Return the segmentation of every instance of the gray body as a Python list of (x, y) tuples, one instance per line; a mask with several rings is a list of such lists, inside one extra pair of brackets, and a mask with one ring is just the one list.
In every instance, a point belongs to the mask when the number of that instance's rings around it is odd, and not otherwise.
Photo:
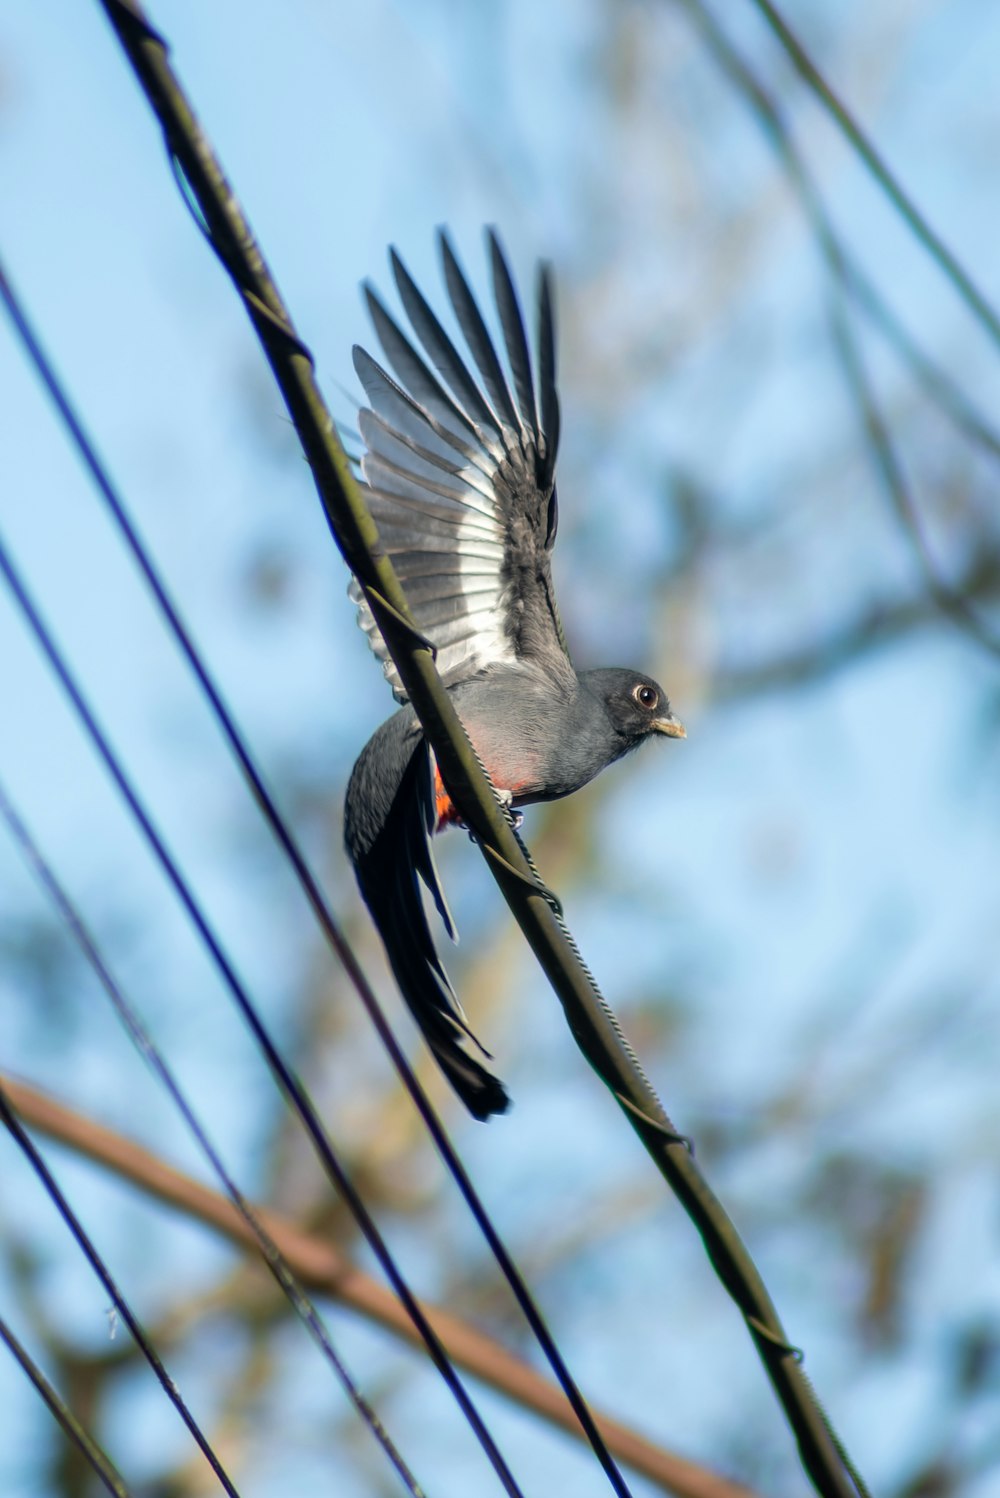
[[(536, 668), (496, 668), (448, 690), (461, 721), (498, 791), (509, 792), (514, 807), (554, 800), (575, 792), (641, 741), (614, 725), (601, 692), (609, 678), (627, 676), (631, 684), (636, 674), (617, 668), (576, 674), (571, 671), (556, 682)], [(355, 862), (367, 852), (388, 815), (406, 768), (424, 737), (413, 707), (407, 703), (374, 733), (355, 765), (345, 811), (345, 841)]]

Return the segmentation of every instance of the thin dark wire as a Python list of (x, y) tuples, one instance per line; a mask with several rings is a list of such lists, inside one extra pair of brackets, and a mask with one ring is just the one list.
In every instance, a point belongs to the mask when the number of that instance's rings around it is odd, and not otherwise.
[(341, 962), (438, 1151), (477, 1224), (618, 1498), (630, 1498), (629, 1488), (524, 1279), (496, 1229), (455, 1148), (394, 1035), (383, 1010), (316, 879), (252, 757), (242, 733), (181, 618), (122, 501), (57, 376), (0, 264), (0, 296), (31, 360), (159, 608), (176, 643), (204, 693), (226, 741), (247, 780), (261, 812), (292, 867), (321, 931)]
[(108, 1268), (52, 1174), (44, 1158), (18, 1118), (4, 1087), (0, 1083), (0, 1118), (24, 1154), (118, 1312), (128, 1327), (138, 1347), (227, 1494), (232, 1498), (239, 1498), (238, 1492), (166, 1369), (155, 1348), (117, 1285)]
[(0, 1336), (67, 1436), (113, 1498), (132, 1498), (131, 1491), (104, 1452), (82, 1426), (68, 1406), (4, 1320), (0, 1317)]
[(988, 299), (920, 211), (846, 106), (820, 72), (801, 43), (770, 0), (751, 0), (810, 89), (823, 106), (920, 243), (936, 263), (996, 344), (1000, 347), (1000, 318)]
[(439, 1338), (398, 1267), (380, 1231), (343, 1166), (304, 1087), (281, 1056), (269, 1032), (186, 881), (131, 784), (31, 598), (1, 539), (0, 569), (49, 664), (69, 698), (90, 739), (219, 970), (228, 989), (267, 1060), (275, 1079), (302, 1123), (329, 1178), (345, 1200), (422, 1339), (434, 1363), (466, 1417), (510, 1498), (524, 1497)]
[(379, 1417), (360, 1390), (332, 1344), (325, 1323), (278, 1248), (235, 1183), (148, 1030), (108, 968), (97, 943), (0, 782), (0, 814), (17, 846), (98, 978), (137, 1050), (168, 1093), (236, 1208), (251, 1229), (269, 1269), (339, 1379), (352, 1403), (387, 1455), (413, 1498), (425, 1498), (422, 1490), (385, 1429)]

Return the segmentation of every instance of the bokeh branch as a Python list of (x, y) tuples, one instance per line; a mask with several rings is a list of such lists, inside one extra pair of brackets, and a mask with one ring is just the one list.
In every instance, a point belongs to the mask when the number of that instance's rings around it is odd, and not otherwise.
[[(849, 254), (833, 223), (817, 185), (782, 116), (778, 104), (737, 51), (702, 0), (682, 0), (721, 68), (744, 96), (773, 145), (809, 223), (829, 279), (829, 313), (834, 343), (852, 399), (862, 422), (873, 465), (899, 523), (916, 556), (934, 603), (958, 628), (994, 657), (1000, 657), (1000, 641), (970, 606), (967, 587), (950, 585), (941, 577), (923, 531), (910, 488), (887, 423), (881, 411), (845, 303), (847, 296), (856, 298), (895, 343), (915, 359), (916, 373), (958, 424), (984, 446), (995, 451), (995, 435), (936, 368), (913, 349)], [(754, 0), (772, 21), (804, 69), (803, 55), (767, 0)], [(832, 108), (837, 101), (817, 73), (815, 86)], [(816, 70), (808, 63), (810, 82)]]
[(848, 108), (828, 82), (771, 0), (750, 0), (777, 39), (797, 71), (839, 129), (914, 235), (938, 266), (995, 344), (1000, 348), (1000, 318), (988, 299), (918, 208)]
[[(159, 1156), (22, 1081), (4, 1076), (0, 1083), (25, 1123), (125, 1179), (152, 1197), (225, 1236), (233, 1244), (258, 1256), (260, 1247), (250, 1225), (227, 1197), (169, 1165)], [(253, 1207), (253, 1214), (299, 1281), (311, 1291), (326, 1295), (419, 1350), (424, 1344), (395, 1296), (329, 1243), (264, 1207)], [(559, 1389), (489, 1337), (443, 1309), (427, 1307), (427, 1315), (454, 1361), (469, 1373), (549, 1423), (582, 1440), (579, 1422)], [(595, 1415), (609, 1448), (622, 1462), (679, 1498), (756, 1498), (751, 1490), (661, 1447), (606, 1414)]]

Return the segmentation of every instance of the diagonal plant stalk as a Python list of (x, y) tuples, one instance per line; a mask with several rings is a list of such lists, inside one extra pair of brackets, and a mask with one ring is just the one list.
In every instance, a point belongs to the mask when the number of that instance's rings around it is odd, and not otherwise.
[(137, 0), (100, 0), (163, 131), (167, 149), (190, 203), (196, 204), (204, 232), (234, 283), (263, 347), (303, 447), (334, 539), (362, 588), (433, 749), (444, 780), (462, 816), (474, 834), (511, 909), (562, 1004), (572, 1033), (587, 1060), (607, 1085), (656, 1164), (695, 1223), (720, 1280), (741, 1311), (796, 1438), (804, 1468), (823, 1498), (851, 1498), (862, 1486), (816, 1400), (751, 1256), (695, 1162), (689, 1142), (674, 1128), (580, 956), (551, 893), (545, 888), (483, 773), (434, 666), (432, 646), (414, 627), (404, 596), (357, 485), (313, 373), (313, 357), (297, 333), (234, 194), (169, 63), (165, 41), (148, 22)]

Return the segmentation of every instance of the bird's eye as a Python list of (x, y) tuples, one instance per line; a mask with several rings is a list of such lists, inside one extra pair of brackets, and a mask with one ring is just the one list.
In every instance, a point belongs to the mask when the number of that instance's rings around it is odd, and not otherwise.
[(649, 710), (655, 709), (658, 703), (658, 695), (654, 688), (646, 684), (639, 684), (633, 691), (634, 698), (641, 706)]

